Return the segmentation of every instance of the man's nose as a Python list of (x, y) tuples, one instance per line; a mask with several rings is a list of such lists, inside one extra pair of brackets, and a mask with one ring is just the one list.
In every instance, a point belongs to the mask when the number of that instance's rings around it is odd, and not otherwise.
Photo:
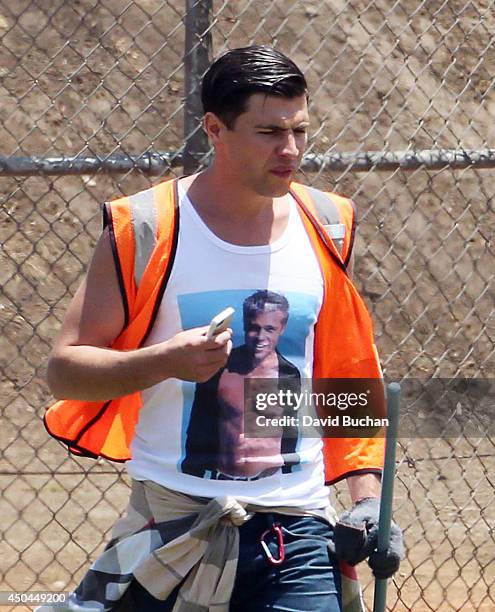
[(258, 338), (261, 340), (265, 340), (269, 337), (269, 333), (265, 330), (260, 330), (259, 335), (258, 333)]
[(294, 133), (289, 131), (284, 138), (284, 139), (279, 148), (279, 155), (286, 157), (292, 157), (296, 158), (299, 154), (299, 151)]

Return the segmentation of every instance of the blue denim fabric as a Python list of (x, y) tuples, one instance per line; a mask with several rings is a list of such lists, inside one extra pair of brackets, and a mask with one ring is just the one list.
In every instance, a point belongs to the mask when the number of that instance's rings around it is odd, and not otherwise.
[[(342, 612), (340, 571), (336, 559), (328, 549), (327, 542), (333, 535), (333, 527), (313, 517), (294, 517), (276, 514), (259, 513), (241, 527), (238, 568), (230, 608), (231, 612), (260, 612), (264, 611), (287, 612)], [(268, 563), (260, 542), (260, 536), (276, 522), (282, 526), (285, 549), (285, 560), (281, 565), (275, 566)], [(150, 612), (171, 612), (177, 595), (178, 587), (164, 603), (153, 598), (135, 582), (131, 587), (131, 594), (136, 610)], [(265, 540), (273, 557), (278, 558), (278, 544), (275, 536), (270, 536)]]

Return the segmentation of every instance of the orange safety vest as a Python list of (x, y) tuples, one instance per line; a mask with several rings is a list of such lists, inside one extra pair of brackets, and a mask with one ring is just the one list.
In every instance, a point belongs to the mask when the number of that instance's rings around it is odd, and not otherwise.
[[(352, 248), (355, 220), (352, 202), (345, 198), (292, 182), (291, 191), (299, 206), (301, 217), (320, 264), (324, 281), (324, 297), (314, 335), (313, 378), (381, 378), (381, 371), (373, 337), (371, 318), (363, 301), (346, 271)], [(123, 301), (125, 316), (124, 329), (109, 348), (130, 351), (143, 345), (154, 323), (172, 267), (177, 245), (179, 217), (178, 210), (177, 179), (163, 182), (143, 192), (108, 203), (104, 206), (104, 221), (109, 229)], [(142, 404), (141, 392), (105, 401), (62, 400), (49, 407), (44, 416), (45, 426), (51, 435), (66, 444), (72, 453), (95, 458), (102, 457), (116, 461), (128, 461), (131, 457), (130, 447)], [(384, 444), (383, 438), (323, 438), (326, 483), (335, 482), (355, 473), (380, 472), (383, 466)], [(328, 226), (345, 230), (345, 235), (337, 230), (335, 240), (329, 237)]]

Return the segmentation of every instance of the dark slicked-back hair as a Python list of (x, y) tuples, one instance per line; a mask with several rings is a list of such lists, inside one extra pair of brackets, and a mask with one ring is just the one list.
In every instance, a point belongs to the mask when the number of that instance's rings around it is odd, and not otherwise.
[(247, 110), (247, 101), (250, 95), (260, 92), (268, 95), (292, 98), (307, 94), (307, 85), (304, 75), (292, 60), (270, 46), (251, 46), (230, 50), (221, 56), (213, 62), (203, 78), (201, 95), (204, 113), (213, 112), (221, 119), (228, 129), (232, 129), (238, 116)]

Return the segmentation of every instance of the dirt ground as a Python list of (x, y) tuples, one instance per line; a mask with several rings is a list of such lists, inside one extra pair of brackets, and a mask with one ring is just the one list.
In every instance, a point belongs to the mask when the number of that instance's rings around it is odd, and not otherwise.
[[(159, 180), (132, 173), (123, 176), (3, 177), (0, 181), (0, 284), (1, 494), (0, 589), (64, 591), (74, 587), (107, 540), (112, 524), (125, 508), (128, 489), (126, 477), (119, 466), (71, 458), (45, 431), (40, 419), (51, 400), (43, 378), (46, 359), (68, 302), (83, 274), (101, 227), (99, 204), (123, 193), (131, 193)], [(491, 1), (407, 2), (345, 0), (319, 2), (241, 0), (227, 3), (214, 2), (213, 50), (258, 42), (274, 44), (286, 51), (306, 70), (312, 93), (312, 152), (489, 147), (494, 135), (495, 97), (493, 86), (495, 12)], [(19, 0), (16, 5), (0, 0), (0, 155), (44, 155), (178, 150), (182, 142), (183, 50), (182, 1), (121, 3), (117, 0), (54, 0), (48, 4)], [(493, 179), (489, 170), (437, 170), (301, 175), (301, 179), (354, 197), (361, 218), (357, 243), (356, 281), (372, 311), (380, 354), (388, 377), (495, 377), (495, 328)], [(458, 610), (488, 612), (495, 609), (493, 436), (474, 440), (404, 439), (401, 443), (396, 486), (395, 519), (405, 530), (407, 557), (389, 589), (388, 609), (397, 611)], [(361, 570), (369, 606), (373, 589), (365, 567)], [(339, 486), (341, 504), (347, 502), (343, 488)], [(165, 175), (182, 174), (178, 167)]]

